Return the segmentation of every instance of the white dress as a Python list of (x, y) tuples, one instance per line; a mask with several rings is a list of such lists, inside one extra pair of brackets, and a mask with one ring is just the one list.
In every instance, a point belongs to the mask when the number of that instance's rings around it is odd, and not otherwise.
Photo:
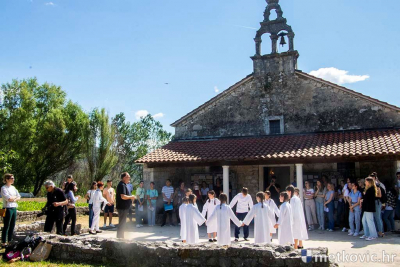
[[(215, 199), (211, 199), (207, 200), (203, 207), (202, 214), (205, 218), (207, 213), (207, 218), (211, 218), (210, 217), (214, 211), (214, 210), (220, 203), (219, 199), (213, 198)], [(207, 223), (207, 233), (213, 233), (217, 232), (217, 222), (215, 221), (216, 222)]]
[(254, 240), (256, 244), (261, 243), (270, 243), (271, 239), (270, 234), (273, 227), (272, 223), (270, 219), (270, 213), (273, 213), (265, 203), (259, 202), (258, 204), (254, 205), (247, 215), (243, 221), (244, 225), (249, 225), (254, 217)]
[[(276, 223), (276, 221), (275, 214), (278, 218), (280, 214), (280, 213), (279, 209), (276, 204), (274, 200), (270, 199), (266, 200), (264, 202), (269, 208), (271, 212), (269, 214), (272, 225), (274, 226)], [(276, 233), (276, 229), (273, 227), (270, 229), (271, 233)]]
[(288, 202), (284, 202), (280, 207), (280, 216), (277, 223), (279, 225), (278, 230), (278, 244), (281, 245), (294, 244), (294, 240), (292, 230), (292, 217), (291, 212), (292, 214), (291, 206)]
[(181, 239), (182, 240), (186, 240), (186, 209), (188, 205), (189, 204), (181, 204), (181, 206), (179, 208), (179, 215), (181, 223), (180, 235)]
[(295, 196), (293, 196), (290, 201), (290, 205), (292, 210), (292, 225), (293, 237), (294, 239), (303, 240), (307, 240), (308, 238), (308, 234), (306, 224), (302, 202), (299, 197)]
[(188, 204), (186, 208), (186, 234), (187, 235), (183, 234), (186, 238), (186, 242), (189, 244), (195, 244), (199, 242), (199, 237), (198, 226), (203, 224), (206, 220), (201, 214), (197, 208), (192, 204)]
[[(95, 231), (93, 230), (99, 231), (99, 227), (100, 213), (101, 210), (104, 210), (105, 207), (108, 203), (108, 201), (104, 198), (100, 189), (97, 189), (93, 195), (93, 202), (92, 200), (93, 206), (93, 215), (91, 231)], [(101, 207), (101, 203), (103, 203), (103, 207)]]
[(216, 207), (214, 211), (207, 221), (207, 225), (216, 222), (217, 224), (217, 233), (218, 239), (217, 244), (220, 245), (230, 245), (231, 243), (231, 235), (230, 220), (232, 220), (239, 228), (242, 224), (242, 220), (241, 222), (235, 215), (229, 205), (223, 204), (221, 206), (221, 204)]

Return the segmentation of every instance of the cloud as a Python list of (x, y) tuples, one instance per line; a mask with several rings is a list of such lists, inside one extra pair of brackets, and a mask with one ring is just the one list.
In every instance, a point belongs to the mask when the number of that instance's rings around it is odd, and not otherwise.
[(215, 93), (219, 93), (219, 90), (217, 86), (214, 86), (214, 89)]
[(348, 83), (353, 83), (366, 80), (371, 76), (367, 75), (350, 75), (349, 76), (348, 71), (342, 70), (332, 67), (328, 68), (321, 68), (317, 70), (313, 71), (312, 70), (309, 74), (326, 80), (340, 85)]
[(146, 110), (140, 110), (135, 113), (135, 118), (138, 120), (142, 119), (141, 118), (145, 117), (150, 113)]
[(154, 117), (152, 118), (156, 119), (164, 117), (164, 114), (162, 113), (158, 113), (152, 116)]
[(47, 6), (54, 6), (56, 5), (52, 2), (48, 2), (44, 4)]

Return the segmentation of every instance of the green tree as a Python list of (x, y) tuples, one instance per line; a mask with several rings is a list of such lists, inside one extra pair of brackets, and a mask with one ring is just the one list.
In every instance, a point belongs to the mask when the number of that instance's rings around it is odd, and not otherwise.
[(75, 159), (81, 155), (84, 138), (84, 132), (88, 124), (88, 116), (79, 105), (67, 100), (65, 92), (58, 86), (46, 83), (40, 85), (35, 78), (20, 81), (14, 80), (10, 83), (2, 85), (3, 100), (0, 104), (0, 147), (5, 151), (15, 151), (16, 156), (10, 160), (12, 171), (16, 178), (16, 184), (23, 190), (33, 190), (34, 195), (38, 193), (44, 181), (56, 173), (68, 167)]
[(89, 126), (86, 131), (85, 138), (85, 154), (89, 173), (90, 181), (101, 181), (105, 176), (109, 175), (117, 163), (118, 159), (116, 148), (116, 127), (111, 122), (104, 108), (100, 110), (96, 108), (89, 114)]
[(133, 183), (138, 182), (142, 177), (142, 165), (135, 164), (135, 160), (136, 160), (150, 152), (168, 143), (172, 139), (172, 134), (164, 130), (162, 124), (154, 119), (151, 115), (148, 115), (137, 122), (131, 123), (127, 121), (123, 113), (119, 113), (114, 118), (113, 123), (117, 129), (118, 153), (119, 157), (118, 166), (118, 171), (126, 171), (130, 173), (133, 178)]

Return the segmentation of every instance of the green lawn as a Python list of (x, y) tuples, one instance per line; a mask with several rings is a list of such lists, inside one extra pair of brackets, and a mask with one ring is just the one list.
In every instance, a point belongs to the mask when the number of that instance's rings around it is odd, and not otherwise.
[[(45, 206), (46, 202), (32, 201), (20, 201), (19, 203), (18, 201), (18, 206), (17, 210), (20, 211), (36, 211), (40, 210)], [(89, 205), (85, 202), (81, 203), (75, 203), (76, 207), (86, 207)]]

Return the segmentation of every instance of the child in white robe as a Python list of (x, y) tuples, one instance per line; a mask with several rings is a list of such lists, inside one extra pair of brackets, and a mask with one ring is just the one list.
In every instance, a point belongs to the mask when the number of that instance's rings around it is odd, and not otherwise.
[[(102, 182), (98, 182), (97, 185), (97, 189), (93, 195), (92, 197), (93, 199), (92, 210), (93, 208), (93, 215), (92, 224), (91, 228), (89, 232), (90, 234), (94, 234), (101, 233), (99, 229), (99, 225), (100, 215), (101, 210), (104, 210), (106, 204), (107, 205), (108, 204), (107, 200), (103, 197), (102, 191), (104, 187), (104, 183)], [(103, 203), (103, 207), (101, 207), (101, 203)]]
[(271, 231), (270, 229), (274, 227), (273, 226), (270, 217), (270, 213), (274, 214), (264, 202), (264, 192), (258, 192), (256, 196), (257, 204), (253, 206), (243, 221), (243, 224), (249, 225), (254, 218), (254, 241), (256, 244), (263, 243), (270, 243), (271, 241), (270, 235)]
[(291, 209), (292, 209), (292, 221), (293, 225), (292, 227), (294, 242), (294, 248), (297, 249), (302, 249), (303, 247), (303, 240), (307, 240), (308, 238), (308, 234), (302, 202), (298, 196), (296, 196), (295, 192), (295, 188), (291, 185), (286, 187), (286, 190), (289, 196)]
[[(271, 194), (269, 190), (268, 189), (265, 193), (265, 202), (264, 202), (269, 208), (271, 212), (269, 213), (271, 222), (273, 226), (277, 223), (276, 222), (276, 218), (275, 216), (279, 217), (280, 212), (274, 200), (271, 199)], [(270, 227), (271, 233), (270, 232), (271, 241), (272, 243), (272, 235), (276, 233), (276, 229), (273, 227), (271, 229)]]
[(186, 210), (189, 203), (189, 198), (185, 196), (182, 200), (182, 203), (180, 207), (179, 208), (179, 215), (181, 223), (180, 236), (183, 243), (186, 243)]
[(227, 202), (227, 194), (221, 193), (219, 197), (220, 205), (216, 207), (214, 211), (210, 217), (207, 221), (207, 225), (217, 222), (217, 234), (218, 238), (217, 243), (219, 245), (231, 245), (231, 232), (230, 223), (231, 219), (239, 228), (243, 223), (235, 215), (230, 206), (226, 204)]
[(201, 214), (198, 209), (196, 205), (195, 207), (197, 197), (193, 194), (189, 196), (189, 203), (186, 208), (186, 235), (184, 234), (185, 239), (186, 237), (186, 243), (190, 244), (194, 244), (199, 243), (199, 237), (198, 226), (203, 224), (206, 220)]
[[(203, 207), (202, 214), (205, 218), (207, 214), (207, 220), (211, 216), (215, 209), (217, 205), (221, 205), (219, 200), (215, 198), (215, 193), (212, 189), (211, 191), (208, 191), (208, 199), (205, 203)], [(217, 225), (216, 221), (215, 221), (211, 223), (207, 223), (207, 233), (209, 238), (209, 242), (216, 242), (217, 230)], [(212, 236), (213, 234), (213, 238), (212, 240)]]
[(291, 207), (288, 201), (289, 201), (289, 197), (287, 193), (288, 192), (281, 192), (280, 195), (280, 202), (282, 202), (281, 206), (280, 207), (280, 216), (276, 225), (275, 226), (276, 229), (278, 229), (278, 244), (280, 245), (284, 245), (293, 244), (294, 242), (293, 234), (292, 229), (292, 212)]

